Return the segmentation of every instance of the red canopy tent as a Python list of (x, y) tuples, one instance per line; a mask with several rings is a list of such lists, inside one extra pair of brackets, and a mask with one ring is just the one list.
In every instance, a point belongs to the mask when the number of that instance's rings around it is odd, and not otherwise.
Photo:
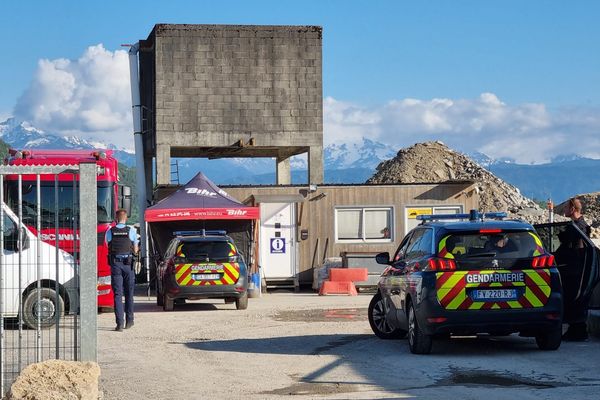
[(259, 208), (246, 206), (232, 197), (216, 185), (202, 173), (200, 172), (185, 185), (169, 196), (145, 210), (145, 219), (148, 224), (149, 240), (152, 251), (151, 257), (156, 261), (161, 259), (175, 231), (224, 230), (235, 242), (238, 248), (252, 269), (254, 259), (252, 255), (255, 238), (255, 223), (259, 216)]
[(184, 186), (168, 197), (145, 210), (145, 221), (152, 222), (196, 220), (253, 220), (259, 218), (259, 207), (249, 207), (236, 200), (217, 186), (201, 172), (200, 172)]

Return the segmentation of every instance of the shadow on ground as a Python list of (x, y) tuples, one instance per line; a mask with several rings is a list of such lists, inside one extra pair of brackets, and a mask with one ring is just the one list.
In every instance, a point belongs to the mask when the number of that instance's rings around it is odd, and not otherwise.
[[(285, 388), (262, 392), (271, 395), (323, 395), (356, 392), (371, 390), (406, 394), (406, 390), (411, 390), (457, 386), (477, 386), (493, 388), (518, 387), (540, 390), (573, 385), (565, 377), (543, 374), (549, 353), (539, 351), (533, 339), (515, 336), (440, 339), (434, 343), (434, 354), (425, 356), (410, 354), (406, 340), (386, 341), (369, 334), (346, 335), (342, 334), (329, 334), (250, 339), (218, 340), (205, 339), (184, 343), (188, 347), (200, 351), (309, 356), (336, 356), (335, 360), (323, 365), (323, 359), (315, 359), (316, 370), (303, 376), (295, 377), (297, 382)], [(362, 377), (359, 382), (348, 381), (331, 372), (340, 366), (350, 367)], [(533, 360), (527, 368), (516, 368), (514, 373), (512, 366), (525, 358)]]

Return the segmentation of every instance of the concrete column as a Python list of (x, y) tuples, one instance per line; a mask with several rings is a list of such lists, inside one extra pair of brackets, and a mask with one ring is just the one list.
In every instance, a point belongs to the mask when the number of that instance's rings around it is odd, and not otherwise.
[(157, 144), (156, 155), (156, 161), (157, 185), (167, 185), (171, 183), (170, 156), (170, 146), (167, 144)]
[(309, 148), (308, 161), (308, 167), (309, 169), (308, 174), (309, 182), (307, 183), (314, 184), (322, 184), (324, 179), (323, 164), (323, 146), (312, 146)]
[(291, 184), (291, 175), (290, 158), (280, 159), (282, 158), (276, 158), (276, 183), (279, 185), (284, 185)]

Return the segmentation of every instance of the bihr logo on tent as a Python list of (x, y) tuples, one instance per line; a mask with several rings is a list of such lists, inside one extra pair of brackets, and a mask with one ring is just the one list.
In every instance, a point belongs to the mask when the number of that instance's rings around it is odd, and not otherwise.
[(245, 210), (239, 210), (231, 209), (227, 209), (227, 215), (230, 216), (243, 216), (247, 214), (247, 211)]
[(188, 187), (190, 188), (184, 188), (188, 195), (189, 194), (194, 194), (199, 196), (212, 197), (216, 196), (218, 195), (214, 192), (210, 191), (206, 189), (202, 189), (193, 187)]

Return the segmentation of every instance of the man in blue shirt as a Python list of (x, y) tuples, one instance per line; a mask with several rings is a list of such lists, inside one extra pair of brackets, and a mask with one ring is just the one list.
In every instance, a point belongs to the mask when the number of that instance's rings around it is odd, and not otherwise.
[[(138, 247), (137, 234), (134, 228), (126, 226), (127, 216), (127, 212), (123, 209), (119, 209), (116, 213), (117, 224), (111, 228), (106, 233), (106, 241), (108, 245), (109, 253), (109, 263), (111, 267), (111, 285), (113, 290), (114, 296), (116, 323), (115, 331), (120, 331), (130, 328), (134, 325), (133, 304), (133, 300), (135, 283), (135, 274), (133, 268), (133, 254), (138, 253)], [(124, 310), (122, 298), (124, 294), (125, 298), (125, 308)], [(126, 317), (126, 322), (124, 325), (124, 313)]]

